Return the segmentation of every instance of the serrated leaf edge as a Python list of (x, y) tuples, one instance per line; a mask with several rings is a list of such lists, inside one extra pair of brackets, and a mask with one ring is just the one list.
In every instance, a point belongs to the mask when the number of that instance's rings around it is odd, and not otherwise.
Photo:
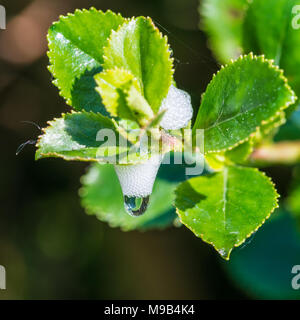
[[(56, 121), (66, 117), (67, 116), (73, 114), (91, 114), (105, 119), (111, 121), (116, 131), (120, 133), (119, 128), (117, 122), (110, 118), (101, 114), (102, 113), (97, 113), (90, 111), (80, 111), (70, 110), (70, 112), (66, 113), (62, 113), (60, 117), (47, 121), (47, 126), (41, 129), (41, 133), (38, 137), (35, 146), (38, 150), (40, 146), (40, 142), (46, 132), (47, 128), (53, 127), (54, 122)], [(35, 155), (35, 160), (39, 160), (44, 158), (51, 157), (61, 158), (67, 161), (77, 161), (92, 162), (96, 162), (100, 164), (112, 164), (108, 161), (103, 160), (105, 159), (98, 159), (89, 157), (85, 157), (75, 156), (69, 157), (56, 152), (49, 152), (45, 153), (40, 153), (40, 156)], [(142, 163), (146, 161), (142, 159), (135, 161), (131, 159), (128, 159), (128, 161), (127, 165)]]
[[(88, 112), (83, 110), (81, 111), (70, 110), (70, 112), (66, 113), (62, 113), (60, 117), (56, 117), (51, 120), (47, 121), (47, 126), (41, 129), (41, 133), (38, 137), (35, 146), (38, 150), (40, 148), (40, 144), (41, 140), (46, 132), (46, 130), (54, 126), (55, 122), (61, 119), (65, 119), (65, 117), (74, 114), (91, 114), (105, 118), (107, 120), (111, 121), (111, 119), (99, 113), (92, 112), (92, 111)], [(99, 159), (91, 158), (87, 157), (83, 158), (79, 156), (73, 156), (72, 158), (68, 157), (56, 152), (49, 152), (47, 153), (40, 153), (40, 157), (35, 157), (35, 160), (39, 160), (48, 157), (54, 157), (61, 158), (67, 161), (79, 161), (92, 162), (96, 162), (104, 164), (110, 162), (99, 161)], [(115, 124), (112, 120), (112, 123), (115, 128)]]
[[(275, 200), (275, 205), (273, 209), (271, 211), (254, 230), (249, 233), (244, 239), (237, 243), (228, 251), (228, 255), (224, 258), (220, 253), (221, 250), (222, 252), (222, 248), (217, 248), (217, 246), (212, 242), (206, 239), (205, 238), (204, 234), (199, 234), (191, 227), (186, 224), (182, 221), (182, 216), (179, 211), (179, 210), (175, 205), (176, 212), (179, 218), (180, 222), (184, 225), (195, 234), (196, 237), (200, 238), (206, 243), (212, 246), (221, 256), (221, 257), (227, 261), (231, 258), (230, 257), (232, 251), (235, 247), (239, 247), (241, 245), (253, 234), (269, 219), (272, 214), (279, 206), (278, 199), (279, 201), (280, 195), (277, 191), (276, 187), (271, 178), (266, 175), (265, 172), (261, 171), (257, 168), (248, 168), (260, 173), (264, 176), (265, 180), (267, 180), (273, 188), (275, 197), (274, 202)], [(174, 192), (175, 192), (175, 197), (178, 187), (177, 187)]]
[(254, 55), (252, 51), (248, 54), (242, 55), (237, 59), (233, 59), (228, 63), (222, 66), (213, 76), (205, 91), (202, 95), (201, 100), (202, 101), (206, 93), (208, 88), (211, 84), (215, 77), (229, 66), (230, 66), (237, 62), (249, 57), (251, 60), (255, 60), (260, 61), (269, 65), (270, 69), (273, 69), (280, 74), (279, 78), (284, 81), (284, 87), (290, 92), (291, 96), (291, 100), (286, 103), (285, 105), (281, 106), (279, 110), (273, 116), (266, 120), (261, 121), (260, 125), (256, 127), (255, 131), (245, 138), (239, 141), (233, 145), (227, 148), (218, 149), (206, 151), (205, 154), (210, 153), (216, 153), (231, 150), (255, 136), (260, 129), (260, 126), (267, 124), (273, 121), (278, 116), (279, 116), (282, 111), (286, 109), (291, 105), (295, 103), (297, 99), (297, 97), (291, 87), (289, 86), (287, 78), (284, 75), (284, 71), (278, 67), (275, 63), (273, 59), (266, 59), (264, 55)]
[[(168, 54), (166, 57), (168, 61), (171, 65), (171, 70), (169, 87), (170, 87), (173, 81), (173, 77), (175, 72), (174, 65), (174, 58), (170, 56), (172, 51), (170, 45), (168, 42), (168, 38), (165, 34), (164, 36), (161, 31), (155, 25), (151, 17), (147, 16), (140, 16), (136, 17), (134, 16), (130, 18), (129, 18), (115, 30), (112, 30), (112, 31), (108, 39), (107, 45), (104, 47), (103, 52), (103, 58), (104, 62), (103, 66), (105, 70), (108, 70), (112, 68), (105, 68), (105, 62), (109, 59), (106, 52), (109, 45), (112, 40), (112, 36), (116, 33), (123, 27), (125, 23), (130, 23), (130, 22), (135, 20), (138, 18), (143, 18), (149, 21), (150, 23), (153, 27), (160, 39), (164, 40), (164, 43), (167, 49)], [(143, 96), (146, 100), (149, 104), (152, 107), (145, 97), (144, 97), (144, 93)], [(167, 95), (167, 92), (165, 96), (164, 99)]]
[[(57, 75), (54, 69), (53, 64), (52, 47), (50, 41), (50, 36), (48, 31), (47, 36), (48, 49), (46, 54), (49, 59), (49, 63), (50, 63), (47, 67), (47, 68), (52, 75), (54, 79), (51, 81), (53, 85), (58, 88), (59, 92), (59, 96), (61, 96), (71, 108), (72, 107), (72, 99), (70, 98), (65, 97), (63, 93), (63, 88), (59, 86), (58, 81)], [(128, 18), (124, 18), (120, 13), (115, 13), (109, 9), (106, 11), (99, 10), (92, 6), (88, 9), (77, 9), (72, 13), (68, 13), (65, 15), (60, 15), (57, 21), (53, 22), (50, 28), (60, 23), (61, 21), (66, 20), (71, 17), (76, 17), (77, 15), (81, 15), (82, 13), (95, 12), (99, 12), (103, 14), (104, 15), (108, 14), (112, 14), (122, 18), (124, 19), (124, 23), (128, 20), (130, 20)], [(91, 71), (91, 69), (87, 67), (86, 69), (87, 71)], [(123, 25), (122, 23), (120, 26)], [(109, 38), (108, 36), (107, 41)]]
[[(101, 96), (103, 104), (107, 112), (113, 117), (117, 118), (118, 116), (115, 112), (108, 110), (110, 108), (106, 106), (106, 98), (103, 98), (101, 94), (99, 89), (99, 85), (97, 82), (96, 78), (99, 74), (104, 75), (108, 75), (115, 71), (122, 71), (133, 77), (127, 82), (131, 81), (134, 82), (138, 84), (138, 81), (136, 77), (129, 71), (122, 67), (122, 68), (115, 67), (110, 69), (105, 69), (101, 72), (95, 75), (94, 78), (96, 81), (97, 85), (96, 89), (97, 93)], [(127, 90), (124, 89), (124, 92), (127, 93)]]

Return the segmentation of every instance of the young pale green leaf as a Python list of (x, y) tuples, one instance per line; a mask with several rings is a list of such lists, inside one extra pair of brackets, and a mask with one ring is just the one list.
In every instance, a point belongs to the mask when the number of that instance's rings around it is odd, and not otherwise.
[(222, 63), (226, 63), (233, 59), (238, 58), (242, 51), (242, 31), (244, 16), (248, 6), (248, 0), (202, 0), (200, 4), (199, 11), (202, 18), (200, 28), (207, 32), (209, 39), (209, 43), (217, 58)]
[(209, 153), (205, 155), (205, 160), (208, 167), (214, 171), (222, 171), (226, 165), (226, 159), (224, 155), (224, 152), (219, 152), (217, 153)]
[(274, 59), (276, 64), (283, 69), (288, 79), (290, 84), (295, 91), (297, 95), (300, 95), (300, 57), (299, 53), (300, 47), (300, 41), (299, 30), (297, 26), (299, 23), (299, 18), (296, 17), (300, 10), (296, 7), (300, 5), (299, 0), (253, 0), (246, 15), (244, 26), (243, 41), (243, 46), (246, 53), (252, 51), (257, 54), (264, 54), (269, 59)]
[(54, 83), (60, 90), (60, 94), (66, 99), (68, 104), (78, 110), (92, 111), (107, 114), (100, 97), (95, 90), (96, 85), (93, 77), (102, 70), (103, 58), (103, 47), (107, 44), (107, 40), (110, 35), (112, 30), (116, 30), (124, 21), (122, 17), (110, 11), (104, 12), (92, 8), (89, 10), (76, 10), (74, 14), (70, 14), (62, 17), (50, 27), (48, 35), (49, 49), (48, 55), (50, 60), (50, 65), (49, 69), (55, 78)]
[(260, 126), (271, 121), (274, 117), (291, 104), (295, 102), (295, 95), (288, 85), (286, 80), (281, 71), (262, 56), (256, 57), (251, 54), (242, 57), (223, 68), (214, 76), (202, 98), (201, 105), (193, 128), (194, 132), (198, 129), (204, 129), (204, 152), (217, 152), (232, 148), (246, 140), (257, 131)]
[(270, 215), (277, 206), (277, 201), (278, 195), (270, 179), (256, 169), (252, 168), (234, 167), (227, 167), (221, 172), (206, 176), (196, 177), (180, 184), (176, 190), (176, 196), (175, 205), (180, 218), (183, 224), (193, 231), (197, 237), (201, 237), (203, 241), (213, 245), (223, 258), (228, 259), (233, 248), (240, 245), (254, 232), (259, 228)]
[(149, 130), (158, 126), (163, 118), (167, 110), (161, 110), (163, 111), (159, 111), (147, 124), (146, 129)]
[(117, 32), (112, 31), (108, 44), (104, 49), (104, 69), (111, 69), (115, 67), (127, 69), (138, 79), (140, 87), (144, 96), (150, 105), (155, 114), (158, 111), (162, 101), (166, 96), (172, 81), (173, 70), (172, 69), (172, 59), (169, 57), (171, 52), (167, 43), (167, 38), (162, 36), (150, 18), (138, 17), (126, 22), (119, 28)]
[(137, 229), (142, 230), (157, 228), (161, 229), (171, 225), (176, 217), (175, 211), (172, 206), (174, 195), (175, 183), (159, 179), (156, 179), (150, 201), (149, 207), (145, 214), (139, 217), (132, 217), (127, 214), (124, 209), (123, 196), (119, 181), (114, 170), (113, 166), (107, 165), (100, 165), (96, 164), (91, 166), (87, 174), (82, 177), (82, 187), (80, 191), (80, 195), (82, 200), (82, 204), (88, 214), (94, 215), (100, 220), (108, 223), (112, 227), (119, 227), (124, 231), (128, 231)]
[[(115, 134), (116, 140), (114, 145), (109, 145), (102, 139), (98, 139), (97, 135), (100, 129), (109, 129), (111, 133), (116, 133), (115, 126), (111, 119), (103, 116), (99, 113), (96, 114), (91, 112), (74, 112), (70, 114), (63, 114), (62, 117), (49, 122), (49, 126), (44, 130), (44, 134), (40, 136), (37, 145), (36, 159), (39, 159), (49, 157), (60, 157), (67, 160), (110, 162), (108, 157), (127, 151), (124, 148), (118, 147), (118, 135)], [(106, 155), (106, 159), (100, 156)]]
[(135, 86), (131, 85), (128, 89), (126, 96), (126, 101), (130, 109), (136, 118), (139, 123), (143, 126), (144, 126), (148, 123), (150, 119), (153, 119), (154, 115), (154, 114), (151, 108), (148, 103), (142, 95), (139, 89)]
[(100, 73), (95, 76), (95, 79), (98, 86), (96, 90), (100, 93), (103, 102), (107, 110), (112, 116), (135, 121), (139, 123), (143, 126), (154, 116), (152, 109), (142, 95), (138, 82), (130, 72), (124, 69), (111, 69)]

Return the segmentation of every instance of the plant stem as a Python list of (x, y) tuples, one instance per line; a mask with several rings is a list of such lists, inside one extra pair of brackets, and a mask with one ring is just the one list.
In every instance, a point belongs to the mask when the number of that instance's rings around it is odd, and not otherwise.
[(278, 164), (289, 165), (295, 164), (300, 162), (300, 141), (298, 140), (296, 141), (283, 141), (278, 143), (272, 144), (263, 145), (256, 149), (253, 153), (250, 158), (251, 163), (256, 165), (263, 166), (274, 165)]

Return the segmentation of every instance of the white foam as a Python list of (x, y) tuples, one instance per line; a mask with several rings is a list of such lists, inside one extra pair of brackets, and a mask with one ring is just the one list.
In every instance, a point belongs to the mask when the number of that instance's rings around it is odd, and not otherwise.
[(146, 197), (152, 193), (153, 186), (156, 176), (162, 160), (162, 155), (153, 155), (150, 159), (143, 163), (134, 165), (114, 165), (123, 193), (123, 195), (131, 197)]
[(182, 90), (178, 89), (172, 84), (166, 98), (162, 101), (159, 111), (167, 110), (161, 122), (160, 121), (160, 126), (166, 130), (175, 130), (183, 128), (187, 126), (193, 115), (193, 110), (191, 102), (191, 98), (189, 94)]
[[(153, 155), (149, 160), (143, 163), (134, 165), (114, 165), (124, 196), (133, 197), (146, 197), (151, 195), (156, 176), (162, 160), (162, 155)], [(167, 110), (160, 124), (165, 130), (175, 130), (186, 127), (191, 119), (193, 114), (193, 110), (190, 96), (184, 91), (176, 88), (175, 86), (171, 85), (170, 89), (167, 96), (163, 101), (159, 110)]]

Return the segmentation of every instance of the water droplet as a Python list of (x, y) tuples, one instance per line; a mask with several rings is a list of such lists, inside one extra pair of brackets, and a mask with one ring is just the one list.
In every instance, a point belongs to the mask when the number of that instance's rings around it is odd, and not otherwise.
[(145, 213), (148, 207), (149, 200), (150, 196), (145, 197), (141, 198), (135, 197), (124, 196), (124, 205), (126, 212), (130, 215), (134, 217), (136, 217), (140, 216)]

